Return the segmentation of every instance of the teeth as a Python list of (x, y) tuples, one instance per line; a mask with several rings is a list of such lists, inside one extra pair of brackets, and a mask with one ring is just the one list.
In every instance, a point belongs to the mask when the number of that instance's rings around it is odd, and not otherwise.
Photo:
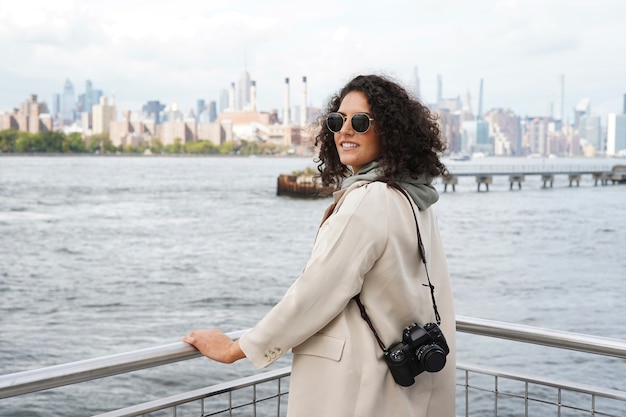
[(354, 143), (342, 143), (341, 147), (342, 146), (344, 148), (353, 148), (358, 147), (358, 145)]

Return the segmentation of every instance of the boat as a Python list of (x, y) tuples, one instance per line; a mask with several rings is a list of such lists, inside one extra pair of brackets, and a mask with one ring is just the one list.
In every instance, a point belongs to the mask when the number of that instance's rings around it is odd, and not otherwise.
[[(585, 381), (559, 380), (552, 375), (532, 375), (525, 372), (524, 365), (511, 369), (486, 365), (457, 362), (457, 415), (502, 417), (509, 416), (560, 415), (622, 417), (626, 416), (626, 391), (599, 386), (587, 385)], [(290, 367), (282, 367), (184, 393), (172, 392), (171, 396), (101, 413), (96, 417), (121, 417), (163, 415), (183, 415), (183, 411), (192, 415), (251, 415), (284, 416), (286, 411)], [(111, 376), (192, 359), (202, 356), (192, 347), (182, 342), (157, 347), (0, 376), (0, 399), (24, 395), (24, 401), (28, 401), (28, 394)], [(592, 362), (602, 355), (626, 360), (626, 341), (563, 331), (461, 316), (456, 317), (457, 332), (485, 338), (495, 338), (533, 345), (547, 350), (553, 348), (586, 352)], [(233, 340), (239, 338), (246, 330), (228, 333)], [(613, 373), (619, 373), (618, 367), (613, 367)], [(172, 379), (186, 377), (172, 375)], [(612, 375), (614, 380), (620, 376)], [(89, 396), (83, 396), (86, 402)]]
[(326, 197), (331, 195), (334, 190), (332, 187), (327, 187), (323, 186), (319, 177), (312, 168), (308, 168), (303, 171), (295, 172), (291, 174), (280, 174), (277, 180), (277, 195), (282, 196), (286, 196), (312, 198)]

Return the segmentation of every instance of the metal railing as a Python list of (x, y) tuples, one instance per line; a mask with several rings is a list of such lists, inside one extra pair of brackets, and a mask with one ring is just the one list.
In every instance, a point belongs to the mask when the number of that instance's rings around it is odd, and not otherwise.
[[(461, 402), (459, 395), (465, 400), (465, 416), (469, 416), (472, 395), (488, 393), (494, 397), (493, 415), (498, 416), (498, 406), (506, 399), (516, 399), (523, 402), (523, 407), (529, 416), (529, 406), (538, 404), (548, 407), (557, 407), (560, 416), (561, 410), (583, 410), (591, 416), (626, 416), (626, 392), (586, 386), (569, 381), (565, 382), (504, 371), (497, 369), (459, 363), (457, 367), (457, 403)], [(0, 398), (16, 396), (185, 360), (201, 356), (196, 350), (182, 342), (93, 359), (0, 376)], [(287, 394), (286, 385), (283, 381), (289, 377), (290, 368), (277, 370), (150, 402), (103, 414), (102, 417), (145, 415), (158, 410), (171, 409), (174, 416), (180, 407), (194, 406), (194, 412), (204, 416), (231, 413), (234, 408), (255, 407), (277, 401), (272, 407), (279, 417), (284, 412)], [(465, 333), (578, 351), (626, 359), (626, 341), (461, 316), (457, 316), (457, 331)], [(565, 404), (560, 397), (563, 391), (583, 394), (590, 397), (590, 405)], [(622, 414), (611, 411), (603, 412), (595, 405), (598, 399), (617, 401), (619, 405), (607, 408), (621, 410)], [(543, 394), (535, 395), (530, 392), (530, 386), (557, 390), (556, 399), (549, 399)], [(526, 388), (510, 392), (502, 389), (500, 383), (504, 381), (519, 381)], [(480, 376), (493, 378), (492, 386), (488, 387), (483, 383), (470, 382)], [(211, 398), (213, 410), (207, 413), (205, 406), (205, 398)], [(246, 330), (228, 334), (233, 339), (240, 337)], [(236, 392), (245, 397), (234, 402), (232, 397)], [(220, 395), (227, 398), (219, 400)], [(273, 384), (275, 388), (266, 388)]]

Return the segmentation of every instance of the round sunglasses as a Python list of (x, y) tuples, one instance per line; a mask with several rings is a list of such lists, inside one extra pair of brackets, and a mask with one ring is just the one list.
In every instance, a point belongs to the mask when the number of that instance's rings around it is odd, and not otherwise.
[[(360, 134), (363, 134), (367, 132), (371, 126), (371, 123), (374, 119), (364, 112), (360, 112), (352, 115), (350, 119), (354, 131)], [(327, 114), (326, 121), (327, 126), (331, 132), (338, 133), (342, 129), (344, 122), (349, 118), (338, 111)]]

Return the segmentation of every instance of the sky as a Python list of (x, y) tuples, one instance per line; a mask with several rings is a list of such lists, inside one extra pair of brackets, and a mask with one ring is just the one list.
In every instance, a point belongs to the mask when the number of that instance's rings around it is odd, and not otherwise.
[(147, 100), (158, 100), (167, 105), (176, 102), (185, 115), (196, 106), (196, 99), (219, 101), (219, 93), (238, 80), (244, 70), (256, 81), (258, 106), (263, 112), (284, 107), (284, 78), (291, 78), (291, 105), (301, 103), (301, 76), (307, 76), (308, 106), (324, 108), (329, 97), (356, 74), (373, 73), (390, 76), (411, 88), (415, 66), (418, 70), (421, 100), (430, 104), (437, 99), (437, 76), (441, 74), (443, 98), (471, 96), (472, 108), (477, 111), (480, 83), (483, 79), (483, 110), (508, 107), (521, 116), (537, 116), (557, 113), (561, 74), (565, 78), (564, 105), (567, 117), (582, 98), (591, 98), (591, 111), (605, 119), (608, 112), (622, 113), (626, 85), (625, 23), (626, 3), (622, 0), (406, 0), (364, 1), (360, 0), (308, 1), (241, 0), (170, 0), (82, 1), (0, 0), (0, 112), (14, 108), (33, 94), (50, 104), (54, 93), (61, 93), (66, 79), (73, 81), (76, 95), (83, 93), (88, 79), (107, 96), (114, 94), (117, 110), (139, 110)]

